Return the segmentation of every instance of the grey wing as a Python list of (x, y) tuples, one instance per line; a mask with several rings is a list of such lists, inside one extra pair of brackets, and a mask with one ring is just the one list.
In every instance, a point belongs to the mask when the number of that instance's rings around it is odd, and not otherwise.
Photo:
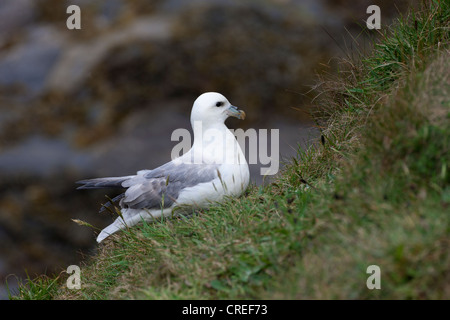
[(81, 184), (82, 185), (76, 189), (87, 189), (108, 188), (122, 188), (122, 183), (127, 180), (132, 178), (135, 176), (125, 176), (123, 177), (112, 177), (98, 178), (81, 180), (76, 182), (77, 184)]
[(191, 187), (201, 183), (212, 181), (218, 176), (218, 166), (214, 164), (202, 164), (180, 163), (177, 164), (170, 162), (162, 166), (153, 170), (143, 171), (134, 178), (125, 181), (122, 185), (128, 188), (120, 203), (122, 207), (137, 209), (149, 208), (166, 208), (171, 206), (177, 199), (181, 191), (185, 188)]

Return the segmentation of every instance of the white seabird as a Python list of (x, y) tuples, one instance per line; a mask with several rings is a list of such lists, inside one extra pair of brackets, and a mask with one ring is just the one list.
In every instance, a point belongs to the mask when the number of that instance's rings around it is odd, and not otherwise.
[(126, 188), (125, 192), (112, 200), (119, 201), (121, 215), (113, 223), (101, 231), (97, 238), (99, 243), (112, 234), (122, 229), (135, 225), (143, 220), (150, 221), (162, 215), (169, 216), (175, 207), (186, 206), (205, 208), (214, 203), (223, 201), (226, 196), (240, 196), (248, 186), (250, 174), (245, 157), (233, 133), (228, 129), (224, 123), (229, 116), (244, 119), (246, 114), (234, 106), (221, 94), (213, 92), (208, 92), (201, 95), (195, 100), (191, 113), (191, 123), (194, 133), (194, 141), (190, 150), (183, 155), (155, 169), (138, 171), (136, 175), (117, 177), (109, 177), (83, 180), (76, 182), (83, 185), (77, 189), (110, 188)]

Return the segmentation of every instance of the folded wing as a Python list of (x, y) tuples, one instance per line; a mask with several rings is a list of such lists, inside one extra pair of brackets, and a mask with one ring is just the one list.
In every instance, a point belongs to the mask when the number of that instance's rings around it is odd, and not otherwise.
[(111, 188), (126, 188), (125, 193), (114, 198), (113, 200), (120, 200), (120, 206), (123, 208), (142, 209), (165, 208), (172, 206), (183, 189), (214, 180), (218, 177), (217, 170), (218, 166), (215, 164), (198, 164), (178, 162), (180, 163), (169, 162), (153, 170), (145, 170), (139, 171), (137, 175), (132, 176), (99, 178), (78, 181), (77, 183), (84, 184), (77, 189)]

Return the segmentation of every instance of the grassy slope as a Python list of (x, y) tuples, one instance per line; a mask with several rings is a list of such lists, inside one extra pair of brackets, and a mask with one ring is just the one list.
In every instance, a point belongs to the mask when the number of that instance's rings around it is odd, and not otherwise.
[[(72, 291), (65, 289), (65, 275), (56, 280), (41, 278), (31, 282), (31, 289), (21, 286), (19, 298), (90, 299), (133, 298), (156, 299), (275, 298), (450, 298), (450, 218), (448, 207), (450, 202), (449, 171), (450, 94), (449, 33), (450, 10), (448, 1), (432, 1), (420, 12), (412, 13), (383, 34), (371, 54), (360, 61), (348, 60), (346, 69), (334, 80), (327, 79), (323, 84), (318, 104), (322, 105), (320, 119), (324, 124), (323, 143), (299, 154), (286, 168), (275, 183), (261, 188), (251, 187), (247, 195), (210, 209), (188, 219), (182, 218), (141, 225), (113, 237), (81, 268), (83, 289)], [(371, 263), (381, 267), (382, 290), (368, 290), (366, 286), (366, 269)]]

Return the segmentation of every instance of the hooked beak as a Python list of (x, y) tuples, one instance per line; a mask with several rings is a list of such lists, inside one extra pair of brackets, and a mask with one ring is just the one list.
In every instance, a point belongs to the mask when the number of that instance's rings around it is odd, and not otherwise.
[(231, 116), (237, 118), (241, 120), (244, 120), (246, 116), (245, 112), (232, 105), (226, 110), (226, 114), (229, 116)]

